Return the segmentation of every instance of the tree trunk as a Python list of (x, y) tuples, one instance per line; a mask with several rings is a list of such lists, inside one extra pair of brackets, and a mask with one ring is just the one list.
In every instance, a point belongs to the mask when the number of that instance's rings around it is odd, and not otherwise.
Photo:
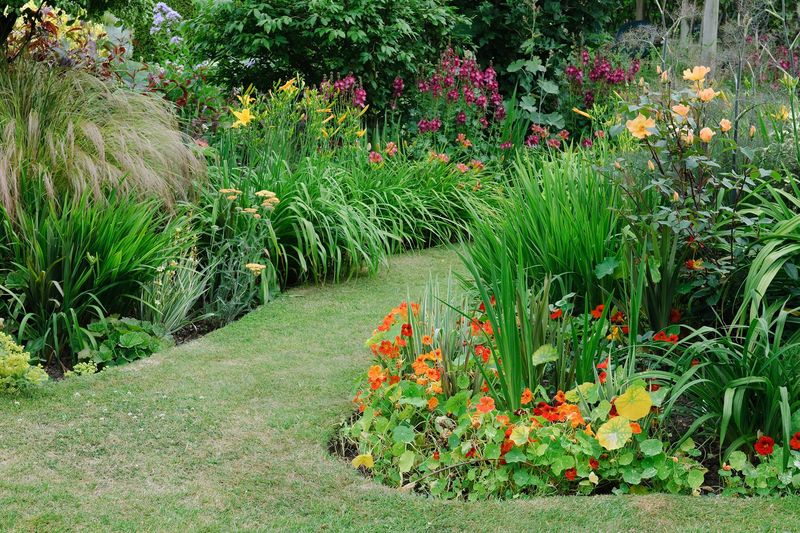
[(690, 0), (682, 0), (680, 15), (681, 16), (680, 27), (680, 44), (682, 48), (687, 48), (689, 44), (692, 20), (689, 15), (690, 9), (693, 13), (693, 6), (690, 6)]
[(705, 0), (701, 30), (701, 64), (714, 68), (715, 64), (719, 21), (719, 0)]
[(645, 16), (644, 17), (645, 0), (636, 0), (635, 15), (635, 20), (639, 21), (644, 20)]

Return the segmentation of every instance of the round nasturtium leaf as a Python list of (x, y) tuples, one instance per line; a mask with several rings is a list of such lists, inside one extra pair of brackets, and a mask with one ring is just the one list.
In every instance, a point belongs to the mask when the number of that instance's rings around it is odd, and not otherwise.
[(646, 390), (642, 387), (631, 387), (624, 393), (615, 399), (615, 404), (618, 414), (632, 421), (637, 420), (645, 416), (649, 413), (652, 406), (652, 401), (650, 396)]
[(521, 446), (527, 443), (529, 437), (530, 427), (523, 425), (515, 426), (511, 433), (510, 438), (517, 446)]
[(629, 441), (632, 436), (632, 431), (629, 420), (623, 416), (617, 416), (609, 420), (598, 429), (596, 435), (597, 439), (601, 446), (608, 450), (613, 450), (621, 448)]
[(374, 467), (374, 462), (372, 454), (362, 454), (357, 456), (353, 459), (351, 463), (354, 468), (358, 468), (363, 465), (366, 468), (370, 469)]

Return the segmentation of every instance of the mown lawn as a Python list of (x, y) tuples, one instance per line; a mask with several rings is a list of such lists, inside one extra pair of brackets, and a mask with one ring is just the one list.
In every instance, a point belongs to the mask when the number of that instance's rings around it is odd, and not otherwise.
[(172, 531), (290, 530), (381, 531), (692, 530), (800, 530), (800, 498), (764, 499), (691, 498), (656, 495), (641, 497), (568, 497), (473, 503), (436, 501), (391, 490), (363, 478), (346, 463), (328, 455), (325, 446), (334, 424), (351, 411), (351, 389), (369, 361), (363, 342), (383, 315), (405, 297), (407, 288), (421, 289), (431, 272), (444, 276), (457, 259), (451, 251), (435, 250), (393, 258), (390, 269), (375, 277), (334, 286), (296, 289), (233, 324), (206, 337), (129, 366), (49, 386), (35, 396), (0, 402), (0, 530)]

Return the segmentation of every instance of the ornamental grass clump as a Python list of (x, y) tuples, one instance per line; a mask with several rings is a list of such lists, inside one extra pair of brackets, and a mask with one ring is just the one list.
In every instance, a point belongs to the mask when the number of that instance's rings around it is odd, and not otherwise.
[(45, 194), (58, 202), (87, 193), (97, 201), (104, 201), (111, 190), (141, 198), (158, 198), (168, 205), (188, 196), (191, 181), (203, 174), (203, 163), (187, 145), (168, 104), (156, 96), (136, 93), (77, 69), (58, 69), (26, 60), (20, 60), (12, 64), (0, 66), (0, 203), (11, 216), (15, 216), (29, 198), (40, 189), (26, 177), (41, 180)]

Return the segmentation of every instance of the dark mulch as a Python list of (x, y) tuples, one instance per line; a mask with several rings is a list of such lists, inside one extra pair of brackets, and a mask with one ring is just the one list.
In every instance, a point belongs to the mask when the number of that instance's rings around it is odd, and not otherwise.
[(184, 327), (172, 334), (174, 340), (176, 345), (180, 345), (203, 336), (221, 327), (219, 320), (208, 319), (204, 319), (188, 325)]

